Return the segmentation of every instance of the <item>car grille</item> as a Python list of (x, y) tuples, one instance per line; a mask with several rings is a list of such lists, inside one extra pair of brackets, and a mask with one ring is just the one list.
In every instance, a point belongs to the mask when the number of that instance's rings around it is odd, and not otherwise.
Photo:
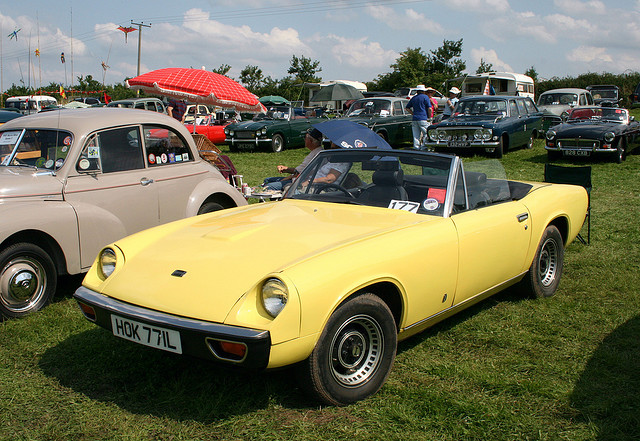
[(251, 131), (236, 131), (235, 133), (235, 137), (239, 139), (253, 139), (255, 136), (255, 132)]
[(477, 129), (475, 127), (472, 129), (467, 128), (461, 129), (440, 129), (439, 132), (443, 131), (446, 132), (446, 136), (445, 140), (450, 141), (469, 141), (473, 140), (474, 134)]
[(596, 140), (584, 139), (559, 139), (557, 142), (559, 147), (570, 148), (592, 149), (594, 148), (596, 149), (600, 147), (600, 142)]

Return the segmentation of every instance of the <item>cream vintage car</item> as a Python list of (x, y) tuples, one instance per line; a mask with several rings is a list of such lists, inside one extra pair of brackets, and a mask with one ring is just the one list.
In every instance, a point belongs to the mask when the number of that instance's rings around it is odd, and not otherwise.
[(398, 342), (517, 282), (523, 294), (539, 297), (553, 296), (560, 281), (565, 247), (576, 237), (584, 222), (588, 197), (583, 187), (506, 180), (498, 160), (463, 165), (458, 156), (412, 151), (364, 149), (340, 149), (321, 152), (288, 189), (283, 200), (241, 207), (167, 224), (118, 241), (102, 249), (75, 296), (85, 317), (120, 338), (169, 352), (201, 357), (229, 365), (268, 369), (294, 365), (303, 388), (325, 403), (341, 405), (365, 398), (383, 386), (394, 361)]
[(155, 112), (127, 109), (99, 108), (55, 111), (19, 118), (5, 123), (0, 129), (0, 279), (0, 318), (19, 317), (43, 307), (54, 297), (58, 275), (83, 273), (88, 270), (99, 250), (108, 243), (146, 228), (205, 212), (247, 204), (236, 188), (230, 186), (215, 167), (200, 159), (192, 137), (184, 127), (172, 118)]

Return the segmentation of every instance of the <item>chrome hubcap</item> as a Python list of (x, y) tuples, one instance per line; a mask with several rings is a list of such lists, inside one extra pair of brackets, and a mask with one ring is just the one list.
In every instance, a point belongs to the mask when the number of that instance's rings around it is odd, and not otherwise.
[(547, 239), (543, 245), (540, 255), (539, 262), (539, 274), (540, 280), (543, 286), (550, 286), (554, 281), (556, 277), (558, 261), (558, 247), (555, 241), (551, 239)]
[(46, 289), (46, 284), (45, 271), (41, 264), (36, 260), (26, 257), (21, 257), (8, 262), (2, 269), (0, 276), (0, 301), (4, 307), (14, 312), (22, 312), (31, 309), (42, 297)]
[(384, 342), (382, 331), (379, 325), (371, 316), (360, 315), (351, 318), (342, 325), (333, 338), (331, 345), (330, 362), (332, 375), (340, 384), (346, 387), (355, 387), (367, 382), (376, 371), (382, 357)]

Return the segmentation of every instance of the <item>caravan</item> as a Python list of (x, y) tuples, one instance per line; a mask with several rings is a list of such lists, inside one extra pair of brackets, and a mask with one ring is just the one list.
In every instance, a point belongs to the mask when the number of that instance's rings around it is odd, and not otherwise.
[(504, 95), (529, 97), (534, 100), (534, 82), (532, 78), (526, 75), (508, 72), (487, 72), (478, 74), (460, 77), (447, 81), (452, 85), (456, 85), (460, 84), (461, 96), (480, 95)]
[(58, 103), (56, 99), (50, 96), (42, 95), (32, 95), (28, 96), (15, 96), (6, 99), (5, 107), (17, 109), (23, 114), (27, 114), (36, 113), (49, 106), (58, 106)]

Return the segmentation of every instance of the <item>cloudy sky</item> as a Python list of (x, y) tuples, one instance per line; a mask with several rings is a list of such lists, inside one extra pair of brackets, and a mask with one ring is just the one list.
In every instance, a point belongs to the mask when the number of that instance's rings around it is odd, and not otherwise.
[[(213, 69), (225, 64), (232, 66), (229, 75), (236, 78), (245, 66), (254, 65), (273, 78), (286, 76), (292, 55), (309, 57), (320, 62), (322, 80), (338, 79), (368, 81), (388, 71), (402, 50), (419, 47), (427, 53), (441, 46), (444, 40), (463, 40), (463, 57), (469, 72), (474, 72), (482, 59), (493, 65), (494, 70), (522, 72), (533, 66), (542, 78), (573, 76), (587, 72), (623, 72), (640, 71), (640, 0), (367, 0), (201, 0), (197, 2), (154, 0), (82, 0), (4, 0), (0, 8), (2, 66), (1, 85), (3, 90), (14, 84), (36, 87), (54, 82), (70, 85), (72, 76), (89, 75), (108, 84), (115, 84), (137, 74), (138, 31), (128, 34), (128, 43), (118, 26), (131, 26), (131, 22), (146, 24), (142, 32), (141, 73), (164, 67), (203, 67)], [(60, 62), (61, 52), (65, 53), (66, 64)], [(17, 39), (9, 36), (18, 28)], [(34, 56), (37, 47), (41, 57)]]

